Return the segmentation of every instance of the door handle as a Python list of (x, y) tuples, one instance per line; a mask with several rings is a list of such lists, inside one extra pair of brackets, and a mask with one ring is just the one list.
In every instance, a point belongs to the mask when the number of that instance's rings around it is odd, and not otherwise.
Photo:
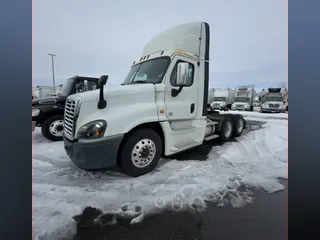
[(190, 106), (190, 113), (192, 114), (194, 112), (195, 108), (195, 103), (192, 103)]

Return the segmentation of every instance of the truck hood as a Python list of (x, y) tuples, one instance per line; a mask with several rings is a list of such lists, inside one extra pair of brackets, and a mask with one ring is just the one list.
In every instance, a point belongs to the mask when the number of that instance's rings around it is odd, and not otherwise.
[(67, 97), (50, 97), (48, 98), (44, 98), (32, 100), (32, 106), (43, 105), (49, 105), (58, 103), (62, 103), (65, 102), (66, 98)]
[[(109, 88), (105, 87), (104, 90), (104, 98), (107, 100), (111, 98), (119, 97), (121, 96), (136, 95), (142, 93), (151, 92), (155, 92), (155, 86), (152, 84), (131, 84), (129, 85), (123, 85), (112, 88)], [(72, 99), (80, 98), (82, 102), (90, 101), (99, 99), (100, 89), (99, 89), (91, 91), (80, 93), (73, 95), (72, 94)]]

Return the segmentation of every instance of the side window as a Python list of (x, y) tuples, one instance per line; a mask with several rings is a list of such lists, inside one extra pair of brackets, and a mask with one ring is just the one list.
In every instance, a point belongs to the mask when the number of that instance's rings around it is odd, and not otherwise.
[(88, 91), (94, 90), (97, 89), (97, 83), (93, 81), (88, 80)]
[[(175, 87), (177, 87), (176, 83), (177, 81), (177, 69), (178, 63), (183, 62), (184, 62), (186, 61), (178, 60), (171, 74), (170, 81), (171, 85)], [(191, 84), (187, 86), (184, 87), (189, 87), (193, 85), (194, 77), (194, 65), (190, 63), (188, 63), (189, 65), (189, 75), (192, 79)]]
[[(87, 80), (88, 86), (88, 91), (94, 90), (98, 88), (97, 85), (97, 83), (93, 81), (89, 80)], [(77, 93), (81, 92), (86, 91), (84, 84), (84, 80), (82, 80), (77, 83), (82, 83), (83, 85), (81, 89), (76, 89), (75, 92)]]

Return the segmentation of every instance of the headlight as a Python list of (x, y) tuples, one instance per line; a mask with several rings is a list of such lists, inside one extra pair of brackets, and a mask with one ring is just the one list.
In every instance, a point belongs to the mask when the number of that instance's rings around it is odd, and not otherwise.
[(269, 106), (267, 104), (263, 104), (262, 107), (265, 108)]
[(35, 117), (39, 115), (40, 111), (41, 110), (33, 108), (32, 111), (32, 117)]
[(103, 136), (107, 126), (107, 122), (103, 120), (97, 120), (92, 122), (91, 122), (84, 125), (80, 128), (77, 134), (77, 138), (80, 139), (95, 139), (100, 138)]
[(224, 106), (227, 104), (224, 102), (223, 102), (219, 105)]

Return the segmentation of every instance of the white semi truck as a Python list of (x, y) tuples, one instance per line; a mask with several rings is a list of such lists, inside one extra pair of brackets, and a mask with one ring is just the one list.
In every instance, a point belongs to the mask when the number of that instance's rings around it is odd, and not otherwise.
[(251, 88), (236, 88), (235, 91), (235, 95), (234, 102), (231, 107), (232, 110), (238, 110), (253, 111), (254, 103), (255, 98), (257, 94), (256, 93), (255, 89)]
[(226, 110), (231, 109), (231, 106), (234, 101), (235, 93), (236, 92), (232, 89), (228, 88), (216, 88), (213, 94), (213, 98), (211, 103), (210, 106), (212, 110)]
[(261, 112), (263, 113), (267, 112), (280, 113), (285, 113), (286, 111), (286, 100), (284, 95), (281, 91), (281, 88), (269, 88), (268, 91), (262, 98)]
[(75, 165), (84, 170), (98, 170), (118, 166), (128, 175), (136, 177), (147, 173), (153, 170), (162, 156), (169, 156), (200, 145), (206, 140), (210, 140), (218, 137), (223, 141), (227, 141), (242, 134), (246, 122), (240, 114), (223, 114), (207, 111), (207, 105), (209, 89), (209, 72), (210, 32), (209, 25), (204, 22), (193, 22), (174, 27), (156, 36), (147, 43), (140, 58), (133, 64), (121, 86), (110, 89), (104, 87), (108, 79), (108, 75), (101, 76), (99, 80), (100, 89), (71, 95), (67, 99), (64, 117), (64, 149)]

